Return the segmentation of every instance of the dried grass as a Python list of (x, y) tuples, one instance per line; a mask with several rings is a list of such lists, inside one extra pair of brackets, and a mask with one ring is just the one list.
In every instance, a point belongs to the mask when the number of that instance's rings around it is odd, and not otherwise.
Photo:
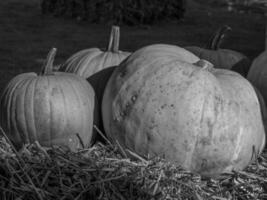
[(69, 199), (73, 200), (86, 199), (117, 199), (122, 200), (127, 199), (169, 199), (182, 199), (199, 200), (214, 199), (218, 200), (239, 199), (243, 200), (248, 199), (267, 199), (267, 151), (263, 152), (256, 162), (252, 164), (242, 171), (225, 174), (216, 179), (208, 179), (191, 173), (160, 158), (153, 158), (149, 160), (145, 160), (131, 151), (123, 152), (118, 145), (105, 145), (98, 143), (88, 149), (83, 149), (75, 153), (69, 151), (60, 147), (45, 148), (40, 146), (37, 142), (31, 145), (24, 147), (20, 152), (16, 152), (5, 137), (0, 138), (0, 200), (24, 200), (37, 199), (41, 200), (56, 199), (65, 200)]

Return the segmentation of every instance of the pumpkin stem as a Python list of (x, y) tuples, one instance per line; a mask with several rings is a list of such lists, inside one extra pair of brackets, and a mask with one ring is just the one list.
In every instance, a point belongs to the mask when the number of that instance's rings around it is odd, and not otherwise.
[(107, 49), (107, 51), (115, 52), (113, 53), (119, 52), (119, 48), (120, 32), (120, 27), (118, 26), (112, 26), (110, 36), (109, 43)]
[(210, 71), (210, 70), (214, 68), (214, 65), (208, 61), (203, 59), (200, 59), (200, 60), (193, 64), (195, 64), (195, 65), (200, 67), (204, 70)]
[(49, 52), (47, 56), (46, 60), (39, 75), (43, 76), (44, 75), (54, 74), (53, 73), (53, 64), (57, 49), (56, 48), (52, 48)]
[(224, 38), (225, 38), (226, 33), (231, 30), (233, 29), (230, 26), (226, 25), (222, 26), (224, 27), (220, 27), (210, 39), (207, 46), (207, 49), (214, 50), (218, 50), (220, 47), (221, 43), (222, 43)]

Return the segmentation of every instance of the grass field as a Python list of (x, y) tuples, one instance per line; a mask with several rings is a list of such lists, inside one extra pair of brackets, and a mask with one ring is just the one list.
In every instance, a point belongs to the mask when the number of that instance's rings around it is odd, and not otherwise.
[[(6, 0), (0, 2), (0, 92), (9, 80), (16, 75), (23, 72), (33, 71), (38, 72), (47, 53), (51, 47), (55, 47), (59, 50), (56, 59), (56, 64), (61, 63), (72, 54), (81, 49), (92, 47), (98, 47), (105, 48), (107, 42), (111, 24), (90, 24), (87, 22), (78, 22), (72, 19), (56, 18), (52, 16), (42, 15), (39, 4), (40, 0)], [(156, 43), (162, 43), (173, 44), (181, 46), (194, 45), (204, 46), (213, 32), (219, 27), (224, 24), (230, 25), (233, 29), (230, 35), (223, 45), (223, 47), (233, 49), (242, 52), (251, 58), (257, 56), (264, 48), (264, 39), (265, 21), (263, 15), (258, 14), (238, 13), (229, 13), (223, 8), (211, 6), (207, 1), (188, 0), (187, 11), (184, 20), (176, 22), (161, 22), (152, 26), (141, 26), (135, 27), (121, 26), (121, 50), (133, 51), (145, 45)]]

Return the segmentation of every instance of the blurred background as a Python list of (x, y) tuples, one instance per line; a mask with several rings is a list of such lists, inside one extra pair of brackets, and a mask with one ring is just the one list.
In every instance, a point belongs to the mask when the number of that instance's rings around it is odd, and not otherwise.
[(192, 45), (205, 47), (210, 38), (218, 28), (224, 25), (228, 25), (233, 29), (228, 34), (220, 48), (232, 49), (243, 53), (252, 59), (265, 49), (265, 33), (266, 17), (265, 17), (267, 1), (261, 0), (150, 0), (22, 0), (5, 0), (0, 2), (0, 91), (11, 78), (20, 73), (32, 71), (38, 72), (41, 68), (46, 55), (51, 47), (55, 47), (59, 50), (54, 64), (60, 64), (72, 54), (82, 49), (94, 47), (105, 48), (108, 42), (111, 25), (119, 25), (121, 29), (120, 50), (134, 51), (141, 47), (149, 44), (158, 43), (174, 44), (182, 47)]

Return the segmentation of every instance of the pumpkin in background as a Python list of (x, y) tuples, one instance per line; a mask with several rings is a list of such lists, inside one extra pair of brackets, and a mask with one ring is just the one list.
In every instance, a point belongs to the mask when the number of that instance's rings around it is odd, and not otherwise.
[(225, 37), (226, 32), (231, 30), (231, 28), (230, 27), (225, 25), (218, 30), (217, 30), (215, 34), (210, 40), (206, 48), (196, 47), (198, 46), (193, 46), (185, 47), (187, 50), (193, 53), (199, 57), (199, 58), (204, 59), (210, 62), (217, 68), (229, 69), (237, 72), (243, 76), (246, 77), (251, 64), (251, 62), (249, 58), (242, 54), (236, 51), (228, 49), (221, 49), (220, 46), (223, 41)]
[(265, 135), (261, 117), (259, 102), (253, 87), (247, 80), (237, 73), (229, 70), (213, 68), (211, 63), (199, 59), (184, 49), (169, 45), (151, 45), (136, 51), (117, 67), (112, 74), (105, 89), (102, 104), (104, 126), (107, 136), (114, 142), (118, 142), (122, 147), (127, 148), (145, 157), (160, 155), (168, 160), (182, 166), (187, 169), (205, 176), (215, 176), (221, 173), (242, 169), (250, 163), (252, 158), (262, 151), (265, 143)]
[[(256, 58), (253, 61), (247, 76), (247, 78), (259, 91), (261, 93), (264, 100), (266, 106), (267, 98), (267, 84), (266, 80), (267, 74), (267, 67), (266, 69), (267, 63), (267, 51), (265, 51), (262, 53)], [(265, 111), (265, 116), (267, 116), (266, 109)]]
[(266, 104), (264, 99), (260, 91), (254, 86), (254, 89), (257, 95), (260, 105), (262, 118), (265, 129), (265, 133), (266, 132), (267, 124), (267, 113)]
[(23, 73), (13, 78), (6, 86), (1, 97), (0, 102), (1, 119), (0, 120), (1, 126), (11, 141), (17, 148), (21, 148), (23, 144), (28, 144), (37, 141), (44, 146), (60, 145), (65, 146), (74, 151), (84, 146), (88, 147), (91, 143), (93, 132), (93, 124), (95, 119), (97, 122), (97, 113), (94, 113), (95, 103), (96, 105), (94, 90), (85, 79), (75, 74), (60, 72), (52, 72), (54, 58), (56, 51), (54, 47), (49, 53), (45, 64), (40, 74), (32, 73)]
[(108, 46), (106, 51), (103, 51), (98, 48), (91, 48), (80, 51), (71, 56), (66, 62), (62, 64), (59, 70), (60, 71), (68, 72), (77, 74), (86, 78), (90, 77), (90, 76), (99, 71), (105, 68), (118, 65), (121, 62), (131, 53), (127, 52), (124, 52), (119, 50), (119, 48), (120, 30), (118, 26), (112, 26), (109, 42)]

